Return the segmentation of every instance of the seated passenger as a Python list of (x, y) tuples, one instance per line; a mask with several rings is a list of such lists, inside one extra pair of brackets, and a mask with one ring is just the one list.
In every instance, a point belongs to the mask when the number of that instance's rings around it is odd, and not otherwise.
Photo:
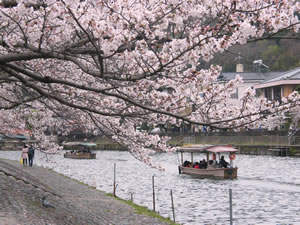
[(215, 167), (215, 168), (219, 168), (219, 163), (216, 159), (214, 163)]
[(200, 160), (200, 166), (199, 164), (200, 169), (206, 169), (207, 167), (207, 163), (205, 159), (204, 158), (201, 162)]
[(199, 162), (199, 168), (202, 169), (203, 165), (203, 163), (201, 159)]
[(215, 168), (215, 165), (213, 160), (209, 160), (208, 164), (207, 169), (211, 169)]
[(225, 161), (224, 156), (221, 156), (220, 163), (220, 167), (222, 168), (226, 168), (230, 167), (230, 164), (229, 163)]
[(207, 169), (208, 163), (204, 158), (203, 163), (204, 170), (205, 169)]
[(191, 163), (189, 161), (185, 161), (183, 164), (184, 167), (190, 167)]
[(199, 164), (200, 163), (196, 162), (194, 168), (199, 168)]
[(183, 167), (188, 167), (187, 164), (188, 166), (188, 161), (186, 160), (185, 162), (184, 160)]

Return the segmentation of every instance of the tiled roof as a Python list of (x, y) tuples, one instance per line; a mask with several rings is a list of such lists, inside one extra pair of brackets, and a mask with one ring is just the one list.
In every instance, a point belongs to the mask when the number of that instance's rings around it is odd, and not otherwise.
[(278, 75), (283, 73), (281, 72), (268, 72), (264, 73), (250, 72), (222, 72), (219, 77), (218, 79), (221, 80), (228, 81), (234, 79), (235, 79), (236, 75), (240, 75), (243, 79), (245, 81), (263, 81), (271, 77), (277, 76)]
[(260, 88), (265, 88), (275, 86), (291, 84), (300, 84), (300, 67), (294, 69), (284, 72), (283, 72), (277, 75), (272, 76), (265, 80), (255, 85), (255, 88), (259, 89)]
[(296, 68), (286, 72), (280, 74), (269, 78), (270, 79), (266, 79), (263, 83), (274, 82), (274, 81), (285, 80), (299, 80), (300, 78), (300, 67)]

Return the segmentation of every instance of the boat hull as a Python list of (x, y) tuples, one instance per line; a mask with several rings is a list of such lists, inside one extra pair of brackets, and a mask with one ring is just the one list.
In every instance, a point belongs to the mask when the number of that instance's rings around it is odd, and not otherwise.
[(96, 153), (74, 153), (76, 154), (65, 153), (64, 156), (64, 158), (77, 159), (96, 159)]
[(179, 173), (193, 175), (201, 176), (206, 177), (212, 177), (219, 178), (230, 179), (237, 178), (237, 172), (238, 168), (220, 168), (206, 169), (202, 169), (187, 167), (179, 166)]

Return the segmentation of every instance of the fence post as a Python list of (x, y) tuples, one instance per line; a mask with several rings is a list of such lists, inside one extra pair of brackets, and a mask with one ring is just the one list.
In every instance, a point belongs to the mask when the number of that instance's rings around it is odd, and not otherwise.
[(229, 189), (229, 197), (230, 211), (230, 225), (233, 225), (233, 221), (232, 210), (232, 189)]
[(170, 190), (171, 200), (172, 205), (173, 219), (174, 223), (176, 223), (175, 220), (175, 212), (173, 198), (172, 189)]
[(114, 163), (114, 172), (113, 187), (113, 196), (116, 197), (116, 163)]
[(133, 193), (130, 193), (130, 197), (132, 203), (133, 201)]
[(152, 176), (152, 182), (153, 196), (153, 210), (155, 213), (155, 195), (154, 182), (154, 176)]

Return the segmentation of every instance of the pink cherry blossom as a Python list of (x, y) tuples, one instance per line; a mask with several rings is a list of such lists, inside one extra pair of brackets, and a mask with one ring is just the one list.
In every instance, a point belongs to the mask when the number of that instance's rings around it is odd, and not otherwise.
[(40, 148), (53, 153), (61, 148), (50, 141), (46, 131), (53, 128), (63, 136), (78, 128), (85, 132), (93, 134), (104, 134), (127, 149), (138, 159), (153, 166), (149, 155), (154, 151), (173, 151), (177, 150), (167, 145), (167, 138), (134, 129), (143, 123), (155, 126), (166, 123), (170, 126), (178, 126), (182, 123), (190, 123), (196, 126), (210, 126), (216, 128), (229, 128), (238, 129), (246, 125), (255, 127), (263, 122), (267, 124), (266, 113), (272, 113), (280, 116), (289, 109), (298, 105), (299, 95), (294, 93), (280, 104), (256, 97), (255, 91), (250, 89), (245, 92), (238, 106), (230, 103), (230, 96), (242, 81), (239, 76), (227, 83), (220, 83), (217, 79), (222, 69), (220, 66), (212, 66), (208, 69), (200, 69), (199, 60), (210, 60), (217, 54), (236, 44), (245, 44), (248, 40), (263, 39), (268, 35), (284, 30), (299, 31), (299, 21), (296, 15), (300, 7), (299, 1), (293, 0), (268, 1), (264, 0), (205, 0), (173, 1), (150, 0), (146, 1), (124, 0), (87, 0), (83, 1), (59, 0), (28, 1), (18, 0), (16, 5), (10, 5), (6, 1), (2, 0), (0, 4), (0, 126), (0, 133), (8, 133), (13, 129), (29, 129), (31, 137), (37, 139)]

